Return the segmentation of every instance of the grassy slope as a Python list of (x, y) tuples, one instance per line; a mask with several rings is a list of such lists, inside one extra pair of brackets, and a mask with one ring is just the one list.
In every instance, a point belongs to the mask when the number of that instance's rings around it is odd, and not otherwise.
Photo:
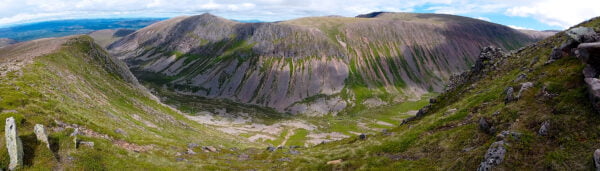
[[(324, 164), (329, 160), (342, 159), (346, 162), (334, 167), (341, 169), (366, 169), (370, 168), (391, 169), (448, 169), (453, 170), (462, 169), (473, 170), (477, 168), (490, 144), (496, 141), (495, 134), (489, 135), (479, 130), (477, 123), (480, 117), (486, 117), (499, 131), (508, 130), (524, 133), (520, 140), (516, 140), (509, 145), (505, 161), (498, 167), (510, 170), (517, 169), (541, 169), (562, 170), (567, 169), (584, 170), (594, 166), (591, 159), (594, 150), (600, 147), (598, 136), (600, 129), (599, 116), (592, 109), (587, 99), (581, 71), (583, 66), (579, 60), (574, 57), (567, 57), (549, 65), (544, 65), (552, 48), (566, 41), (566, 36), (561, 33), (513, 55), (502, 65), (500, 70), (487, 74), (486, 78), (471, 84), (464, 85), (455, 91), (446, 93), (439, 96), (441, 102), (433, 106), (433, 110), (426, 117), (391, 130), (392, 135), (379, 135), (370, 137), (368, 141), (349, 139), (319, 146), (303, 151), (305, 155), (292, 158), (290, 166), (317, 169), (327, 169), (334, 166)], [(503, 92), (506, 87), (512, 86), (518, 89), (520, 83), (512, 82), (521, 73), (527, 73), (528, 77), (525, 81), (532, 81), (535, 86), (525, 92), (519, 101), (504, 105)], [(540, 136), (536, 133), (544, 120), (551, 123), (549, 136)], [(537, 96), (543, 87), (547, 87), (547, 91), (560, 94), (556, 97), (547, 100)], [(594, 20), (583, 25), (600, 29), (600, 20)], [(522, 71), (521, 68), (528, 66), (535, 57), (540, 57), (531, 68), (531, 72)], [(448, 110), (454, 108), (458, 110), (453, 114), (445, 114)], [(462, 150), (467, 148), (474, 148), (466, 153)], [(492, 116), (496, 111), (500, 111), (500, 115)]]
[[(39, 168), (105, 169), (128, 168), (175, 168), (202, 167), (202, 165), (182, 164), (175, 163), (175, 152), (185, 151), (185, 146), (189, 143), (218, 146), (244, 148), (256, 145), (213, 130), (189, 120), (177, 112), (153, 100), (147, 93), (133, 85), (124, 81), (115, 73), (107, 72), (100, 61), (108, 55), (87, 36), (72, 39), (57, 52), (34, 59), (33, 63), (0, 79), (0, 111), (16, 110), (16, 113), (8, 112), (0, 114), (0, 120), (12, 116), (20, 120), (18, 127), (25, 146), (26, 155), (25, 166), (30, 169)], [(74, 130), (50, 131), (50, 138), (55, 146), (52, 153), (36, 142), (32, 131), (35, 124), (44, 124), (49, 129), (57, 125), (54, 120), (77, 124), (114, 138), (140, 145), (154, 145), (153, 150), (138, 153), (115, 146), (111, 141), (95, 137), (79, 137), (82, 139), (96, 142), (96, 147), (73, 149), (72, 139), (67, 135)], [(5, 147), (0, 149), (0, 166), (6, 166), (9, 158)], [(134, 114), (156, 126), (149, 125), (133, 118)], [(128, 133), (124, 135), (114, 132), (118, 128)], [(1, 137), (0, 146), (4, 147), (4, 136)]]

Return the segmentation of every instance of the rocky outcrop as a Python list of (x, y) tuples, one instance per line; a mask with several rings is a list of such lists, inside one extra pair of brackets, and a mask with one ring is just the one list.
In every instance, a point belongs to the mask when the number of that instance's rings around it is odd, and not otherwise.
[(448, 83), (445, 89), (446, 92), (451, 91), (455, 89), (459, 86), (464, 85), (469, 82), (473, 82), (478, 80), (484, 76), (491, 71), (495, 70), (499, 63), (505, 60), (509, 55), (500, 48), (489, 46), (483, 48), (478, 56), (474, 66), (468, 71), (466, 71), (458, 75), (454, 75), (450, 78)]
[(5, 130), (5, 135), (6, 145), (10, 159), (9, 167), (8, 165), (9, 170), (14, 170), (18, 168), (19, 167), (23, 166), (23, 148), (21, 140), (18, 135), (17, 126), (14, 118), (12, 117), (6, 119)]
[[(481, 47), (491, 45), (506, 48), (516, 48), (533, 40), (517, 31), (504, 26), (464, 17), (434, 14), (382, 13), (365, 18), (312, 17), (273, 23), (240, 23), (208, 14), (188, 17), (179, 17), (154, 24), (129, 35), (110, 45), (109, 50), (120, 59), (124, 60), (141, 80), (149, 81), (180, 93), (213, 98), (227, 99), (243, 103), (254, 104), (273, 108), (283, 112), (314, 108), (309, 105), (295, 105), (313, 97), (349, 94), (343, 97), (344, 103), (335, 103), (334, 105), (346, 107), (363, 104), (364, 99), (353, 99), (355, 91), (378, 91), (398, 95), (397, 101), (402, 100), (402, 96), (418, 96), (429, 91), (443, 91), (443, 82), (455, 73), (459, 73), (469, 68), (468, 63), (474, 63)], [(322, 111), (336, 111), (336, 108), (322, 108)], [(316, 106), (317, 113), (321, 113), (321, 107)]]
[[(569, 39), (560, 46), (561, 56), (574, 55), (579, 58), (582, 62), (586, 64), (582, 72), (584, 76), (584, 81), (586, 84), (589, 98), (594, 108), (600, 113), (600, 79), (598, 79), (598, 74), (600, 70), (600, 35), (595, 32), (592, 28), (584, 27), (579, 27), (568, 30), (565, 32)], [(550, 55), (552, 59), (554, 54), (555, 55), (554, 53)]]
[(37, 140), (43, 143), (45, 143), (47, 148), (50, 149), (50, 145), (49, 143), (47, 134), (43, 125), (39, 124), (36, 124), (34, 127), (34, 132), (36, 136)]

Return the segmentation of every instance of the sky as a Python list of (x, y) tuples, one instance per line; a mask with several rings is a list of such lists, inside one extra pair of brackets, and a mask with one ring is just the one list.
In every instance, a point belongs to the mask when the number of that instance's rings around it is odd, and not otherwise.
[(562, 30), (586, 20), (600, 15), (600, 0), (444, 0), (0, 0), (0, 27), (8, 27), (12, 25), (53, 20), (95, 18), (142, 18), (146, 17), (159, 18), (201, 14), (207, 12), (229, 19), (244, 20), (278, 21), (310, 16), (342, 15), (350, 17), (375, 11), (433, 13), (460, 15), (475, 18), (505, 25), (515, 28), (541, 30)]

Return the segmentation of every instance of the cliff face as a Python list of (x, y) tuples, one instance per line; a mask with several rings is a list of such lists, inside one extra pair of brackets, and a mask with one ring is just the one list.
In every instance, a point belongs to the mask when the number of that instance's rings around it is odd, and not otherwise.
[(492, 45), (513, 50), (534, 40), (530, 37), (508, 27), (469, 18), (448, 15), (397, 13), (380, 13), (366, 18), (322, 17), (312, 17), (273, 23), (240, 23), (207, 14), (189, 17), (179, 17), (154, 24), (125, 37), (109, 46), (110, 52), (127, 63), (135, 75), (142, 80), (168, 87), (177, 92), (215, 98), (224, 98), (243, 103), (256, 104), (294, 113), (302, 113), (312, 108), (312, 101), (334, 100), (322, 113), (335, 113), (345, 108), (362, 106), (375, 101), (381, 104), (406, 100), (410, 96), (414, 97), (432, 91), (442, 91), (444, 83), (451, 75), (469, 69), (481, 47)]

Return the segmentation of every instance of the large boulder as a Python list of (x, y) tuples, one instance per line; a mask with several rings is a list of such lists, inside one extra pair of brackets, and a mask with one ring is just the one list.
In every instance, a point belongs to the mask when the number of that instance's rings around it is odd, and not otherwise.
[(476, 170), (481, 171), (488, 171), (492, 169), (494, 167), (502, 163), (502, 162), (507, 151), (504, 141), (497, 141), (492, 144), (488, 149), (488, 150), (485, 155), (484, 160), (480, 164), (478, 169)]
[(592, 28), (586, 27), (578, 27), (566, 31), (566, 34), (571, 38), (576, 41), (580, 43), (591, 42), (596, 41), (598, 37), (594, 30)]
[(23, 150), (22, 143), (19, 137), (18, 136), (17, 126), (13, 117), (10, 117), (6, 119), (5, 130), (6, 148), (7, 147), (10, 159), (9, 168), (9, 170), (14, 170), (19, 167), (23, 165)]
[(47, 148), (50, 148), (47, 134), (43, 125), (39, 124), (36, 124), (34, 127), (34, 132), (38, 141), (42, 142), (46, 144)]

